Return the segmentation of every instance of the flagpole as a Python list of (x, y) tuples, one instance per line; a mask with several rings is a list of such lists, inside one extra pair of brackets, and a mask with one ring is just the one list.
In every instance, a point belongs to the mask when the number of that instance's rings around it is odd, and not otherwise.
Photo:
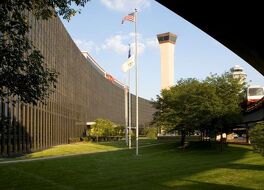
[(128, 115), (128, 125), (129, 129), (128, 138), (128, 145), (130, 150), (131, 148), (131, 100), (130, 85), (130, 70), (129, 68), (128, 79), (128, 84), (129, 88), (128, 93), (129, 97), (128, 100), (129, 98), (129, 103), (128, 108), (129, 106)]
[(129, 127), (128, 114), (129, 114), (128, 111), (128, 100), (127, 96), (128, 98), (128, 93), (129, 89), (128, 88), (130, 87), (126, 86), (127, 82), (125, 81), (124, 93), (125, 95), (125, 135), (126, 145), (128, 145), (128, 125)]
[(136, 77), (136, 155), (140, 154), (139, 153), (138, 146), (139, 145), (138, 140), (139, 140), (138, 137), (139, 133), (138, 128), (138, 71), (137, 54), (137, 9), (135, 9), (135, 61)]

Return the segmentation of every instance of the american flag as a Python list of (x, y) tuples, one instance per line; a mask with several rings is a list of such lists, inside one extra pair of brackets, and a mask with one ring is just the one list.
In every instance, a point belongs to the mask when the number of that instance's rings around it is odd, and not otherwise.
[(133, 13), (131, 13), (126, 16), (122, 19), (122, 24), (123, 24), (125, 20), (133, 22), (135, 21), (134, 11)]

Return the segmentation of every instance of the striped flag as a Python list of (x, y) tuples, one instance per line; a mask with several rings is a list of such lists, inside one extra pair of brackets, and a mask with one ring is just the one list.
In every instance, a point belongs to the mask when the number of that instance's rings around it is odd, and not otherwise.
[(133, 13), (131, 13), (126, 16), (122, 19), (122, 23), (123, 25), (124, 21), (127, 21), (125, 20), (133, 22), (135, 21), (134, 11)]

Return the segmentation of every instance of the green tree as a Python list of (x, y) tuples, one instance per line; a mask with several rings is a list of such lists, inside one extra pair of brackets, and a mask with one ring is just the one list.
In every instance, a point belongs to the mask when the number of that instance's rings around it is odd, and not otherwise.
[(114, 130), (113, 135), (116, 136), (123, 136), (125, 131), (125, 126), (121, 125), (116, 125), (114, 128)]
[(251, 144), (253, 145), (253, 149), (257, 152), (258, 152), (264, 156), (264, 123), (260, 123), (258, 124), (249, 131), (250, 139)]
[(153, 127), (155, 126), (151, 127), (145, 127), (144, 129), (144, 133), (148, 138), (152, 139), (156, 139), (157, 135), (157, 131), (158, 133), (157, 128), (158, 127)]
[(42, 1), (34, 0), (30, 1), (22, 0), (1, 0), (0, 5), (0, 83), (0, 98), (17, 97), (13, 100), (19, 100), (28, 103), (37, 104), (38, 101), (42, 101), (52, 92), (53, 92), (56, 85), (58, 74), (55, 70), (44, 65), (43, 57), (40, 51), (35, 48), (32, 42), (29, 38), (28, 33), (30, 29), (28, 18), (30, 14), (34, 15), (37, 19), (44, 19), (46, 20), (55, 16), (59, 15), (68, 20), (79, 11), (72, 8), (72, 3), (74, 3), (78, 6), (84, 6), (88, 0), (71, 0), (67, 1), (63, 0), (40, 0)]
[(181, 131), (181, 144), (184, 145), (186, 133), (195, 130), (205, 131), (208, 135), (213, 131), (218, 130), (222, 131), (228, 129), (229, 126), (239, 121), (241, 109), (239, 105), (241, 101), (240, 94), (242, 90), (243, 84), (240, 84), (238, 79), (233, 79), (229, 73), (225, 73), (221, 76), (215, 75), (208, 76), (204, 81), (199, 81), (196, 79), (183, 79), (177, 82), (177, 84), (168, 90), (162, 90), (161, 95), (157, 96), (157, 100), (153, 102), (154, 106), (157, 110), (154, 116), (153, 124), (155, 123), (169, 129), (177, 129)]
[(166, 126), (167, 124), (171, 130), (171, 126), (172, 127), (181, 131), (181, 144), (184, 145), (186, 133), (195, 129), (199, 129), (203, 126), (210, 122), (215, 114), (217, 113), (219, 101), (216, 95), (215, 90), (212, 86), (207, 83), (201, 82), (195, 79), (186, 79), (178, 81), (176, 85), (172, 87), (168, 90), (163, 90), (157, 101), (154, 104), (158, 110), (154, 115), (154, 121), (157, 121), (157, 124), (161, 123)]
[(225, 72), (225, 73), (219, 76), (217, 75), (212, 75), (206, 78), (204, 82), (209, 84), (215, 87), (217, 96), (219, 97), (220, 102), (218, 112), (213, 121), (212, 125), (214, 125), (218, 131), (224, 132), (228, 132), (230, 130), (230, 126), (240, 122), (242, 118), (241, 112), (242, 110), (240, 106), (240, 105), (243, 100), (243, 88), (244, 90), (246, 84), (240, 82), (240, 79), (236, 79), (232, 77), (232, 76), (229, 72)]
[(91, 136), (95, 136), (98, 143), (98, 138), (101, 137), (112, 136), (114, 134), (115, 130), (116, 126), (117, 127), (114, 123), (109, 120), (105, 119), (99, 119), (101, 118), (97, 119), (96, 119), (95, 123), (97, 124), (93, 125), (92, 125), (90, 133)]

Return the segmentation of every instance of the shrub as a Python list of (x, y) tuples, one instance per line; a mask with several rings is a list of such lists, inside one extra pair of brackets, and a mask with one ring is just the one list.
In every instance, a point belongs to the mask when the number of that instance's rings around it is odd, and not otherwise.
[(90, 138), (88, 137), (81, 137), (81, 141), (85, 142), (89, 142), (90, 140)]
[(81, 138), (79, 137), (72, 137), (74, 138), (69, 138), (69, 143), (74, 143), (82, 141), (81, 140)]
[(113, 136), (115, 132), (115, 128), (118, 126), (109, 120), (105, 119), (96, 119), (95, 123), (97, 124), (91, 126), (90, 136), (91, 134), (91, 136), (95, 136), (96, 138), (97, 143), (100, 137), (104, 137)]
[(124, 136), (125, 130), (125, 126), (119, 125), (114, 128), (114, 132), (113, 135), (116, 136)]
[(131, 130), (130, 136), (131, 134), (131, 139), (134, 140), (136, 139), (136, 131), (135, 130)]
[(257, 152), (258, 152), (264, 156), (264, 123), (261, 123), (257, 124), (254, 128), (250, 129), (250, 131), (249, 132), (251, 144), (253, 145), (253, 149)]
[(144, 129), (144, 132), (148, 138), (152, 139), (156, 139), (157, 137), (157, 128), (155, 127), (148, 127)]

